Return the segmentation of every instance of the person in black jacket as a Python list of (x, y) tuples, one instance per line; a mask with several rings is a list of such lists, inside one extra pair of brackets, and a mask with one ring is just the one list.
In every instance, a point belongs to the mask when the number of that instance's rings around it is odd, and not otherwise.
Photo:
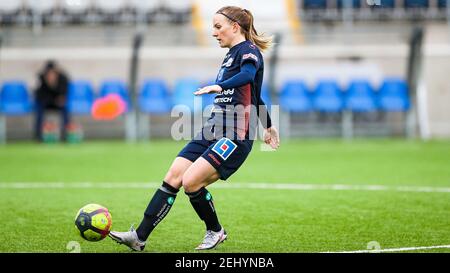
[(39, 86), (36, 91), (35, 112), (36, 117), (35, 124), (35, 136), (36, 140), (41, 141), (42, 139), (42, 130), (44, 119), (45, 110), (50, 110), (59, 111), (61, 115), (61, 139), (66, 140), (66, 130), (70, 120), (70, 116), (67, 107), (67, 95), (69, 80), (68, 76), (58, 67), (54, 61), (47, 61), (43, 70), (39, 75)]

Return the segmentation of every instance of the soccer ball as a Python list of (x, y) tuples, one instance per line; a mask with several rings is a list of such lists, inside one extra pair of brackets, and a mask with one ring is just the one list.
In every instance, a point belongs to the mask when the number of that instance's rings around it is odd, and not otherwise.
[(81, 237), (89, 241), (99, 241), (105, 238), (109, 234), (112, 224), (112, 219), (108, 209), (100, 205), (96, 204), (88, 204), (80, 209), (75, 219), (75, 224), (77, 228), (80, 233)]

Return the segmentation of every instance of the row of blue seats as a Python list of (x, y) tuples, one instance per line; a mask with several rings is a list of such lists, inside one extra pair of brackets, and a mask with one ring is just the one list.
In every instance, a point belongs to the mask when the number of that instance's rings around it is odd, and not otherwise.
[[(357, 112), (367, 112), (379, 110), (386, 111), (407, 111), (409, 107), (408, 87), (404, 80), (395, 78), (386, 78), (379, 89), (375, 90), (367, 80), (355, 80), (351, 82), (346, 90), (342, 90), (335, 80), (325, 80), (319, 81), (315, 88), (311, 91), (304, 81), (287, 81), (283, 86), (279, 94), (279, 103), (283, 110), (290, 112), (307, 112), (311, 111), (338, 112), (347, 109)], [(194, 97), (193, 92), (202, 86), (196, 79), (181, 79), (177, 81), (172, 92), (170, 92), (164, 80), (158, 79), (147, 79), (141, 86), (138, 97), (139, 110), (145, 113), (161, 114), (170, 112), (173, 105), (183, 104), (194, 110)], [(89, 114), (92, 104), (97, 97), (102, 97), (114, 93), (120, 95), (130, 110), (131, 102), (127, 87), (123, 81), (117, 80), (108, 80), (103, 82), (100, 87), (98, 96), (95, 95), (93, 85), (88, 81), (79, 80), (70, 82), (68, 93), (68, 107), (70, 112), (74, 114)], [(22, 81), (8, 81), (3, 83), (0, 95), (0, 112), (7, 115), (18, 115), (30, 113), (33, 108), (33, 102), (30, 97), (26, 84)], [(271, 105), (271, 97), (268, 89), (265, 85), (262, 90), (262, 97), (267, 105)], [(202, 96), (203, 108), (213, 103), (214, 95), (210, 94)]]
[[(147, 79), (143, 84), (140, 90), (138, 99), (139, 109), (143, 112), (155, 114), (160, 114), (169, 112), (173, 105), (183, 104), (192, 109), (194, 108), (194, 91), (201, 87), (200, 82), (193, 79), (181, 79), (176, 82), (173, 94), (171, 94), (164, 80), (158, 79)], [(100, 85), (98, 95), (97, 95), (91, 82), (87, 80), (76, 80), (69, 83), (67, 101), (69, 111), (74, 114), (89, 114), (95, 99), (107, 96), (109, 94), (118, 94), (125, 101), (128, 112), (131, 108), (131, 100), (128, 88), (124, 81), (115, 79), (103, 81)], [(4, 81), (0, 93), (0, 113), (11, 115), (17, 115), (26, 114), (32, 111), (34, 102), (30, 96), (26, 83), (20, 80)], [(214, 95), (204, 95), (202, 99), (203, 108), (213, 103)]]
[(367, 80), (355, 80), (351, 81), (346, 89), (342, 90), (336, 81), (332, 80), (320, 80), (313, 90), (310, 90), (304, 81), (289, 81), (285, 83), (280, 93), (279, 100), (279, 104), (284, 111), (293, 112), (307, 112), (316, 111), (332, 113), (336, 113), (345, 110), (349, 110), (353, 112), (371, 112), (375, 111), (396, 112), (404, 112), (408, 110), (410, 106), (410, 102), (408, 86), (404, 80), (397, 78), (386, 78), (379, 88), (375, 89)]
[[(303, 9), (325, 9), (328, 7), (327, 0), (303, 0)], [(404, 0), (403, 5), (406, 9), (417, 8), (429, 8), (429, 0)], [(373, 0), (374, 7), (387, 8), (396, 8), (396, 0)], [(350, 6), (354, 8), (361, 8), (362, 4), (362, 1), (366, 2), (366, 0), (350, 0)], [(447, 0), (437, 0), (437, 8), (446, 8), (447, 4)], [(337, 8), (341, 9), (347, 5), (345, 2), (347, 0), (337, 0)]]

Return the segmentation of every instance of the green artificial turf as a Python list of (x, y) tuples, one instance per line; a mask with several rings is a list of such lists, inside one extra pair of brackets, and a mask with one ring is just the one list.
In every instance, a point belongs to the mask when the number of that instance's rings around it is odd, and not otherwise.
[[(240, 170), (226, 182), (220, 181), (208, 187), (214, 198), (220, 221), (229, 234), (228, 240), (212, 252), (315, 252), (365, 250), (370, 241), (377, 241), (382, 249), (427, 246), (450, 245), (450, 191), (444, 191), (450, 188), (450, 141), (444, 141), (360, 140), (349, 142), (338, 140), (298, 140), (283, 142), (278, 152), (264, 152), (260, 150), (260, 143), (256, 142), (252, 152)], [(134, 144), (119, 142), (96, 142), (92, 141), (74, 145), (21, 143), (9, 143), (0, 147), (0, 252), (70, 252), (67, 246), (70, 241), (79, 242), (82, 252), (130, 252), (127, 248), (107, 238), (99, 242), (87, 242), (80, 237), (74, 225), (74, 218), (79, 208), (89, 203), (96, 203), (106, 206), (111, 211), (114, 230), (127, 230), (131, 224), (139, 224), (147, 204), (171, 163), (185, 142), (157, 141)], [(170, 213), (150, 236), (145, 252), (194, 252), (193, 248), (199, 244), (204, 234), (204, 225), (198, 218), (185, 195), (181, 190)], [(386, 186), (385, 190), (371, 191), (367, 190), (299, 189), (274, 189), (279, 183), (288, 184), (369, 186), (374, 185)], [(395, 189), (402, 186), (441, 188), (442, 192), (400, 191)], [(423, 252), (450, 252), (450, 248), (417, 250)], [(266, 188), (252, 189), (245, 186), (263, 182)], [(84, 182), (90, 182), (88, 188), (78, 186)]]

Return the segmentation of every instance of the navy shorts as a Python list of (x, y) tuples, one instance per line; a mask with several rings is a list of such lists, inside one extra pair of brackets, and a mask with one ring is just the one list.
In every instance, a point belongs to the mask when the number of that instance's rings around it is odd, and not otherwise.
[(221, 180), (226, 180), (235, 172), (236, 172), (243, 163), (251, 151), (253, 142), (252, 140), (232, 140), (224, 137), (217, 140), (208, 140), (204, 138), (200, 139), (195, 139), (189, 142), (181, 151), (177, 156), (185, 158), (193, 162), (201, 156), (206, 160), (218, 171)]

